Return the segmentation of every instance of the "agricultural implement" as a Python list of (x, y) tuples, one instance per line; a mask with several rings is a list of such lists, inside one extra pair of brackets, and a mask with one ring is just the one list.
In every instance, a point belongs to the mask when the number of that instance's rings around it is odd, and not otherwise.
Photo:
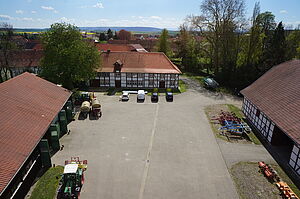
[(281, 181), (275, 184), (277, 185), (277, 186), (281, 192), (282, 196), (286, 199), (299, 199), (299, 198), (285, 182)]
[(261, 171), (266, 177), (267, 179), (271, 181), (276, 182), (280, 181), (280, 179), (276, 171), (270, 166), (264, 162), (258, 162), (259, 167)]
[(80, 111), (84, 118), (86, 118), (90, 111), (90, 102), (88, 101), (84, 101), (81, 106), (80, 109)]
[(93, 98), (92, 101), (92, 109), (91, 111), (94, 117), (98, 118), (102, 116), (101, 105), (99, 101), (100, 100), (98, 100), (95, 98)]
[(216, 121), (222, 126), (217, 130), (221, 131), (222, 134), (224, 134), (224, 132), (227, 132), (234, 135), (242, 136), (242, 134), (246, 132), (250, 132), (251, 130), (249, 126), (234, 114), (235, 113), (221, 111), (221, 112), (219, 115), (212, 118), (211, 119)]
[(60, 181), (59, 186), (57, 197), (59, 199), (78, 199), (80, 195), (81, 189), (84, 182), (84, 172), (87, 168), (87, 160), (80, 161), (78, 157), (71, 157), (71, 160), (66, 160), (65, 163), (64, 172)]

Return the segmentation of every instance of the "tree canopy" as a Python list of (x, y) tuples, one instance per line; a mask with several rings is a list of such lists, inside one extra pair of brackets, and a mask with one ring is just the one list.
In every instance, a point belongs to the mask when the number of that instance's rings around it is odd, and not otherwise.
[(50, 81), (58, 84), (62, 84), (65, 88), (72, 89), (74, 88), (74, 84), (82, 81), (86, 81), (94, 77), (96, 73), (95, 71), (100, 65), (100, 58), (98, 50), (92, 45), (86, 41), (84, 41), (78, 28), (72, 25), (64, 23), (56, 23), (51, 25), (51, 27), (46, 33), (42, 35), (42, 42), (44, 50), (44, 56), (41, 62), (42, 70), (41, 75)]
[(167, 29), (163, 29), (159, 39), (158, 46), (158, 52), (162, 52), (166, 54), (168, 56), (170, 56), (170, 45), (168, 40), (169, 36), (168, 30)]

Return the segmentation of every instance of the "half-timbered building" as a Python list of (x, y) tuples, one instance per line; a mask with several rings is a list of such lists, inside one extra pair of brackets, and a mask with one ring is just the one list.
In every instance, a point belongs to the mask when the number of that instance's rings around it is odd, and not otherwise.
[(97, 77), (89, 83), (91, 87), (105, 87), (128, 88), (178, 88), (179, 80), (179, 75), (181, 72), (168, 58), (164, 53), (134, 52), (111, 52), (109, 51), (101, 54), (102, 62), (102, 67), (98, 71)]
[(286, 62), (272, 68), (261, 77), (248, 87), (241, 91), (244, 96), (244, 100), (242, 110), (248, 120), (265, 139), (269, 143), (274, 146), (278, 146), (289, 155), (285, 157), (288, 162), (290, 167), (300, 176), (300, 60), (291, 60), (293, 61)]

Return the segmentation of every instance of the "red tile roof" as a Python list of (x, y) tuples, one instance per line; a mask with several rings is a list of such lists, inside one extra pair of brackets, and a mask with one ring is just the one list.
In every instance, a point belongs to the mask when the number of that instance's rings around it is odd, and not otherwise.
[(0, 84), (0, 99), (1, 103), (0, 122), (0, 195), (9, 183), (30, 154), (39, 142), (55, 117), (61, 109), (71, 94), (71, 92), (65, 89), (27, 72)]
[(300, 60), (293, 60), (281, 64), (272, 68), (266, 73), (252, 84), (240, 92), (253, 103), (263, 112), (282, 130), (297, 143), (300, 144)]
[[(43, 55), (43, 50), (39, 50), (27, 49), (26, 50), (14, 51), (10, 52), (9, 56), (8, 57), (9, 66), (12, 67), (35, 67), (40, 66), (40, 61)], [(0, 57), (0, 62), (3, 62), (5, 58), (1, 57)]]
[(120, 72), (137, 73), (167, 73), (180, 74), (181, 72), (168, 58), (164, 53), (160, 53), (156, 52), (157, 53), (143, 52), (112, 52), (108, 53), (101, 53), (102, 61), (102, 68), (99, 69), (98, 72), (114, 72), (114, 65), (119, 59), (123, 64)]
[(118, 51), (125, 52), (135, 51), (142, 52), (148, 52), (139, 44), (96, 44), (96, 48), (97, 47), (99, 51), (105, 51), (109, 50), (115, 52), (120, 52)]

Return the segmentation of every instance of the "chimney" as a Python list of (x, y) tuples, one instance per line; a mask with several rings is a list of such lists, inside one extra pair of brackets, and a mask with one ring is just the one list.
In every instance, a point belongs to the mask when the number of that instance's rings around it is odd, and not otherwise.
[(107, 54), (109, 54), (111, 50), (109, 48), (107, 51)]

